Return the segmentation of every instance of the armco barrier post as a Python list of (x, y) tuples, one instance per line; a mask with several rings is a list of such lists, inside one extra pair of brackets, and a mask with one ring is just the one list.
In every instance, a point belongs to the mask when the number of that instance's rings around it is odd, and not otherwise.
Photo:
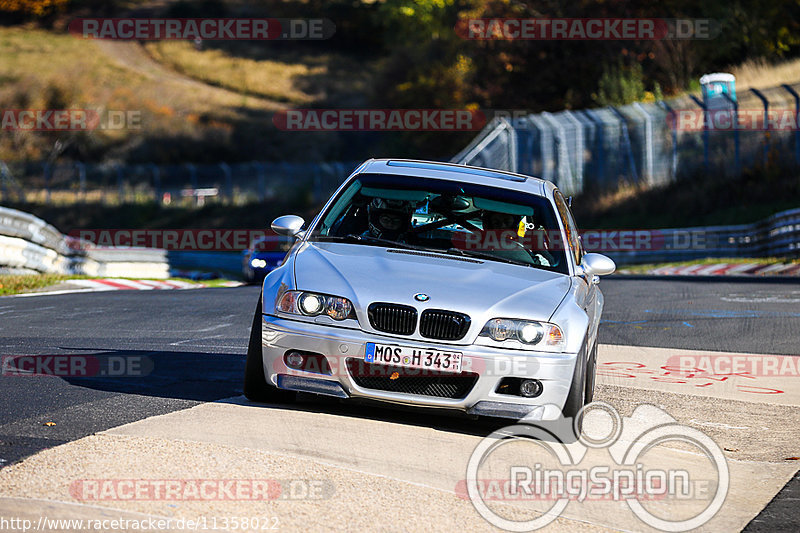
[(654, 148), (653, 144), (654, 140), (653, 127), (653, 122), (652, 118), (646, 109), (638, 102), (633, 104), (634, 108), (641, 112), (645, 120), (645, 168), (643, 173), (646, 177), (648, 185), (652, 184), (655, 178), (654, 173)]
[(677, 116), (673, 108), (664, 101), (659, 101), (659, 105), (668, 112), (668, 118), (670, 125), (672, 141), (671, 158), (671, 180), (677, 180), (678, 150)]
[[(783, 84), (782, 87), (791, 94), (795, 102), (795, 124), (797, 124), (800, 119), (800, 96), (794, 89), (794, 88), (787, 84)], [(800, 165), (800, 127), (796, 127), (794, 130), (794, 145), (795, 163)]]
[(710, 138), (710, 134), (708, 126), (709, 121), (708, 110), (706, 105), (694, 95), (690, 95), (690, 98), (699, 106), (700, 106), (704, 114), (703, 135), (703, 147), (704, 167), (707, 174), (710, 170), (709, 149)]
[(740, 141), (738, 122), (738, 101), (730, 96), (728, 93), (723, 91), (720, 94), (732, 104), (734, 114), (732, 124), (734, 125), (733, 129), (734, 139), (735, 161), (735, 176), (741, 175)]
[(764, 125), (765, 135), (763, 149), (763, 164), (766, 168), (768, 162), (769, 142), (769, 119), (768, 115), (769, 111), (769, 101), (760, 91), (754, 88), (749, 90), (762, 101), (764, 108)]

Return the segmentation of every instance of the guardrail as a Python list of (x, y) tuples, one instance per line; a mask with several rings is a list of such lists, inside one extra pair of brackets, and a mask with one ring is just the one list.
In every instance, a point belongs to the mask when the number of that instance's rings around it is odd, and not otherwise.
[(800, 208), (780, 212), (754, 224), (650, 230), (630, 230), (630, 234), (621, 239), (610, 231), (588, 232), (582, 237), (587, 251), (596, 251), (610, 256), (619, 264), (674, 262), (715, 257), (753, 257), (800, 257)]
[[(32, 215), (0, 206), (0, 267), (31, 272), (77, 274), (93, 276), (167, 278), (171, 267), (221, 270), (231, 274), (238, 273), (241, 267), (241, 254), (232, 252), (165, 251), (161, 249), (139, 248), (96, 248), (90, 243), (62, 235), (58, 230)], [(754, 224), (643, 230), (591, 230), (582, 234), (585, 250), (603, 253), (615, 260), (618, 265), (685, 261), (713, 257), (800, 257), (800, 208), (780, 212)]]
[(31, 214), (8, 208), (0, 207), (0, 268), (18, 272), (74, 274), (103, 277), (137, 277), (163, 279), (169, 277), (169, 266), (166, 250), (138, 248), (96, 248), (90, 243), (62, 235), (57, 229)]

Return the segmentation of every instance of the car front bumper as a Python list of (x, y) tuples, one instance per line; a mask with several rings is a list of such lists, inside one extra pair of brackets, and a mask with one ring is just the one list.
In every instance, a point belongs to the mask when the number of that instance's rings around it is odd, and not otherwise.
[[(265, 377), (268, 383), (280, 388), (309, 392), (343, 398), (360, 398), (413, 406), (459, 410), (472, 414), (519, 419), (525, 417), (537, 420), (554, 420), (559, 418), (568, 395), (576, 363), (584, 353), (551, 353), (501, 349), (478, 345), (459, 345), (420, 341), (315, 323), (285, 319), (269, 315), (262, 315), (262, 348)], [(440, 397), (381, 390), (359, 386), (351, 370), (346, 363), (347, 359), (364, 360), (367, 341), (423, 349), (435, 349), (462, 352), (462, 371), (478, 375), (467, 395), (461, 398)], [(322, 354), (332, 369), (330, 374), (297, 370), (287, 367), (283, 355), (292, 350)], [(497, 388), (504, 377), (529, 378), (539, 380), (543, 385), (541, 394), (534, 398), (498, 393)]]

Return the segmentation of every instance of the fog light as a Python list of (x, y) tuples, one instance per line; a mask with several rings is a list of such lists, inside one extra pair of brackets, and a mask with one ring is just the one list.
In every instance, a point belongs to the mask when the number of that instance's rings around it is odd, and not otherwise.
[(304, 356), (298, 352), (290, 351), (285, 355), (284, 360), (287, 366), (294, 369), (299, 370), (303, 368), (305, 360)]
[(524, 397), (531, 398), (539, 396), (543, 390), (543, 386), (541, 382), (537, 380), (523, 380), (520, 385), (520, 395)]

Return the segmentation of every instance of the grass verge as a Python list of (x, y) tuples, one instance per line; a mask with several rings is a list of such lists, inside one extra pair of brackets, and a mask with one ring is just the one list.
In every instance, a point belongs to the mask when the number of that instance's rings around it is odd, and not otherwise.
[(72, 279), (86, 279), (86, 276), (77, 276), (57, 274), (47, 274), (19, 275), (7, 274), (5, 275), (0, 275), (0, 296), (16, 294), (35, 291), (41, 289)]
[[(88, 276), (56, 274), (27, 274), (23, 275), (9, 274), (0, 274), (0, 296), (5, 296), (17, 294), (33, 292), (51, 287), (70, 280), (83, 279), (94, 279)], [(170, 281), (183, 281), (200, 285), (207, 288), (218, 288), (231, 286), (232, 283), (238, 283), (233, 280), (224, 278), (209, 280), (204, 280), (200, 282), (186, 278), (169, 278)], [(147, 278), (119, 278), (122, 279), (149, 279)]]

